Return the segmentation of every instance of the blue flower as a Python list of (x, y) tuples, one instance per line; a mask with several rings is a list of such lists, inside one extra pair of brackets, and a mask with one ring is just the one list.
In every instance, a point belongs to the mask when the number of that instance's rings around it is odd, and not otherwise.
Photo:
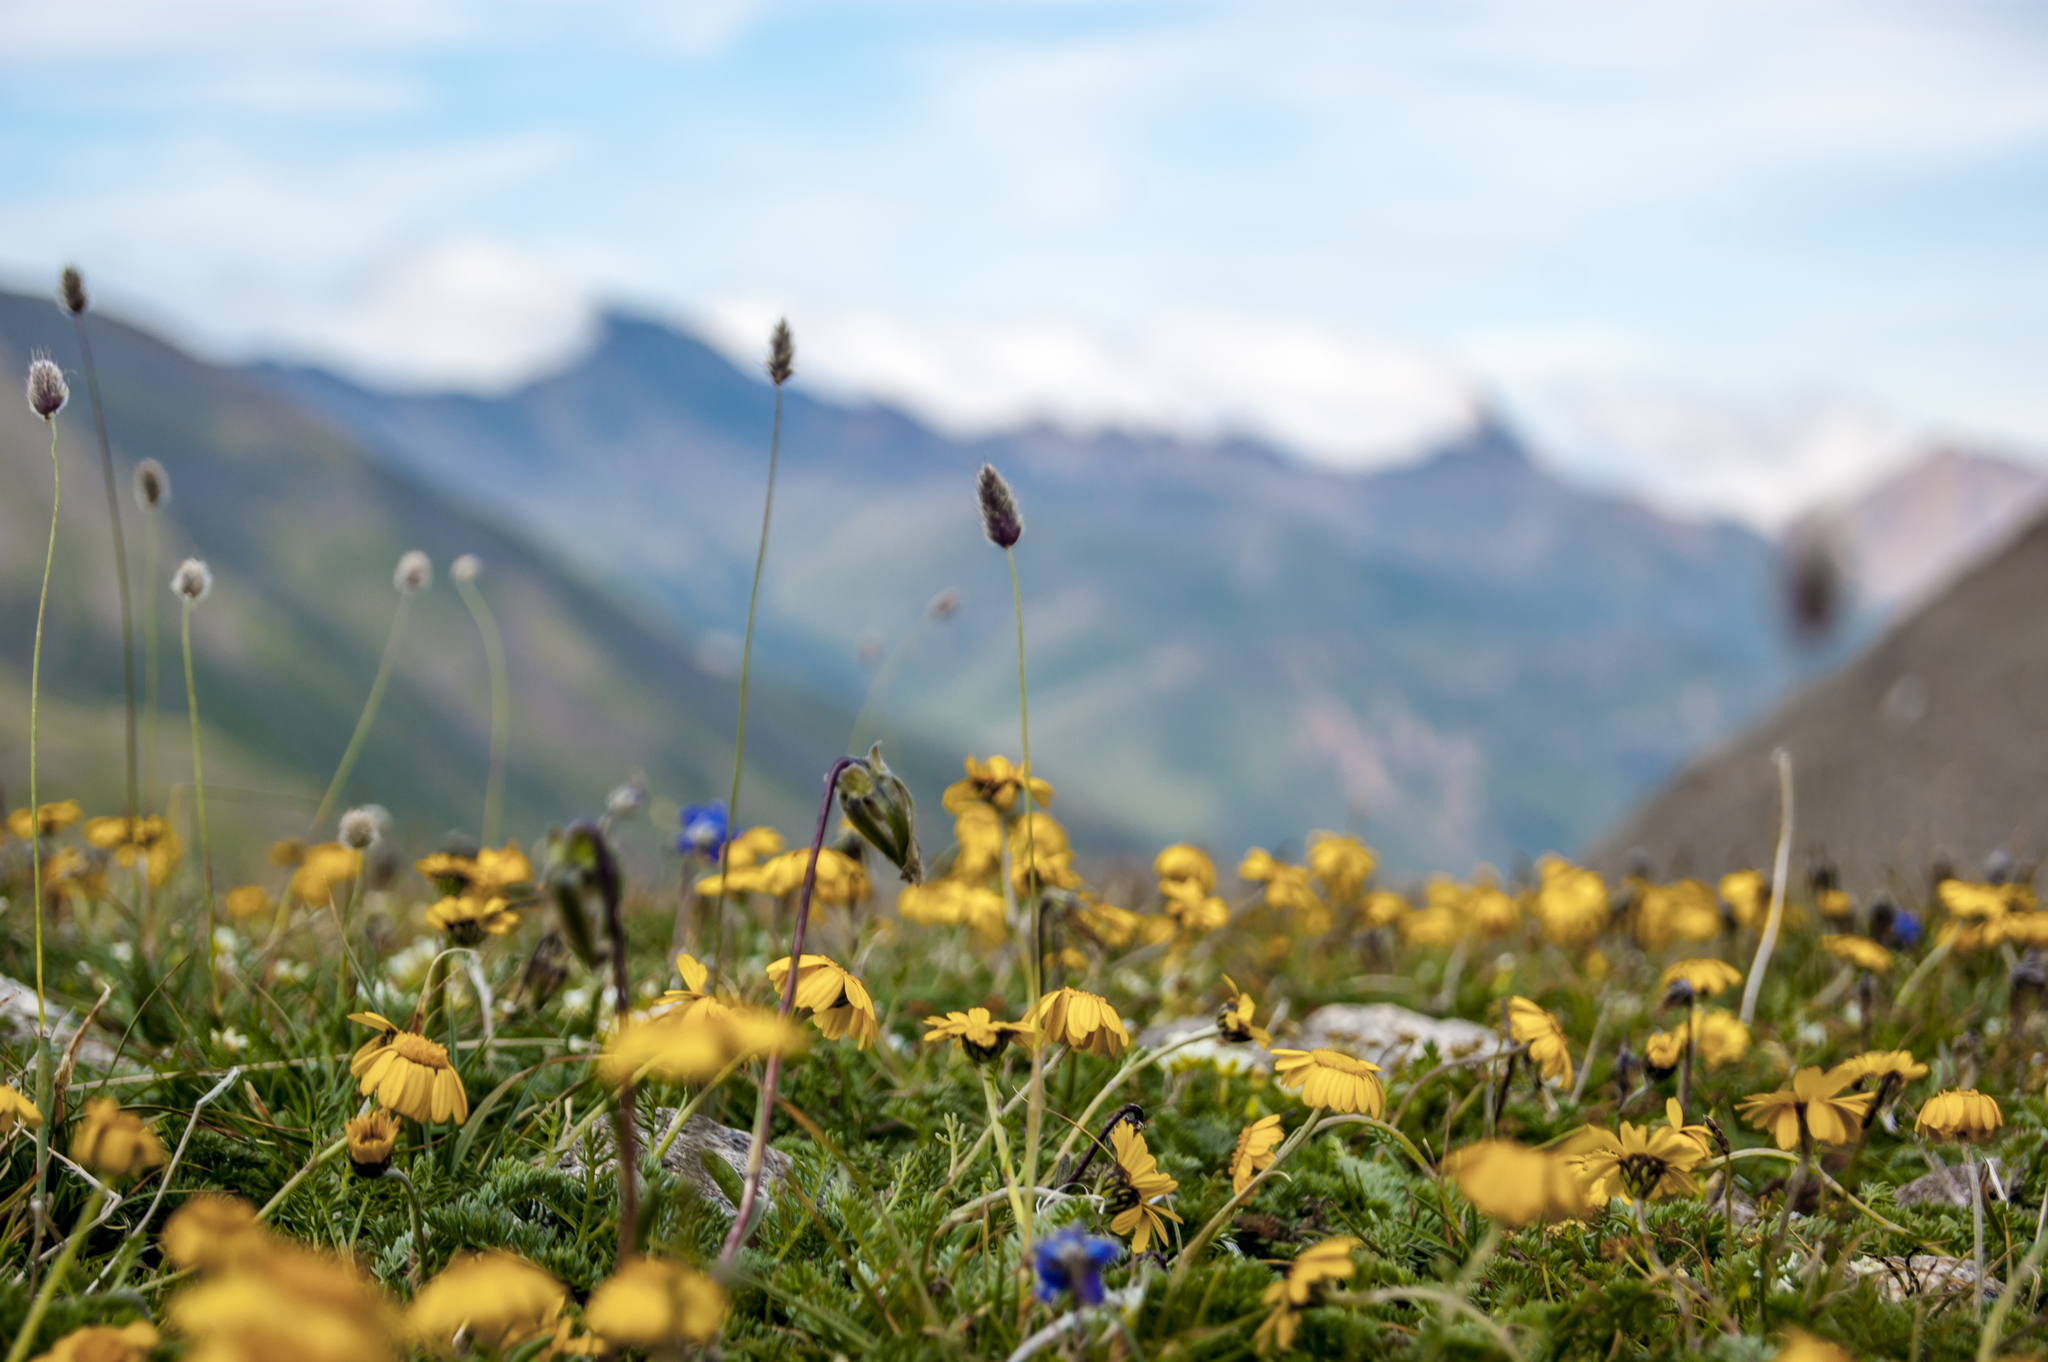
[(680, 833), (676, 840), (677, 849), (686, 854), (693, 853), (714, 854), (724, 845), (729, 833), (727, 814), (722, 802), (683, 807), (679, 814)]
[(1917, 916), (1901, 908), (1893, 918), (1890, 927), (1890, 933), (1901, 948), (1909, 949), (1918, 944), (1922, 935), (1922, 926)]
[(1069, 1226), (1038, 1242), (1035, 1249), (1039, 1300), (1049, 1304), (1056, 1302), (1062, 1294), (1071, 1292), (1080, 1304), (1086, 1306), (1100, 1305), (1105, 1297), (1101, 1276), (1102, 1270), (1121, 1255), (1123, 1249), (1115, 1240), (1088, 1235), (1079, 1226)]

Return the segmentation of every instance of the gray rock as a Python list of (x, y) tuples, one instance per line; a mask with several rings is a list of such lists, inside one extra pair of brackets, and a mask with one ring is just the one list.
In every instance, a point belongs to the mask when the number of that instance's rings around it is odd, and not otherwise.
[[(743, 1182), (752, 1134), (724, 1126), (699, 1113), (691, 1116), (662, 1156), (662, 1167), (686, 1180), (709, 1205), (730, 1217), (737, 1209), (702, 1162), (707, 1155), (721, 1158)], [(764, 1151), (760, 1215), (772, 1208), (774, 1188), (791, 1169), (791, 1157), (770, 1147)], [(616, 1167), (613, 1129), (608, 1121), (591, 1126), (589, 1145), (599, 1170)], [(659, 1142), (676, 1113), (676, 1108), (654, 1110), (644, 1118), (639, 1136), (643, 1152)], [(583, 1148), (571, 1148), (556, 1163), (565, 1171), (580, 1172), (584, 1166)]]
[(1490, 1026), (1455, 1018), (1434, 1018), (1388, 1002), (1367, 1005), (1329, 1004), (1308, 1015), (1297, 1034), (1276, 1042), (1280, 1047), (1302, 1049), (1327, 1048), (1392, 1069), (1401, 1064), (1418, 1060), (1433, 1041), (1441, 1060), (1498, 1054), (1504, 1046), (1501, 1034)]
[[(37, 1003), (34, 987), (0, 974), (0, 1036), (18, 1049), (24, 1047), (32, 1054), (37, 1030)], [(78, 1065), (103, 1072), (115, 1064), (116, 1052), (113, 1046), (89, 1033), (79, 1042)], [(54, 1044), (60, 1059), (77, 1034), (79, 1018), (68, 1011), (51, 1006), (48, 1010)]]
[[(1974, 1260), (1931, 1255), (1900, 1255), (1885, 1257), (1857, 1257), (1848, 1263), (1848, 1272), (1858, 1278), (1873, 1280), (1883, 1298), (1895, 1303), (1918, 1296), (1968, 1296), (1979, 1282)], [(1997, 1283), (1986, 1283), (1986, 1298), (1996, 1294)]]
[[(1962, 1208), (1970, 1207), (1971, 1199), (1968, 1168), (1958, 1163), (1944, 1170), (1936, 1170), (1898, 1188), (1893, 1198), (1899, 1206), (1924, 1205), (1945, 1205)], [(1983, 1198), (1987, 1201), (2010, 1199), (2011, 1173), (2004, 1161), (1993, 1157), (1978, 1161), (1978, 1172)]]

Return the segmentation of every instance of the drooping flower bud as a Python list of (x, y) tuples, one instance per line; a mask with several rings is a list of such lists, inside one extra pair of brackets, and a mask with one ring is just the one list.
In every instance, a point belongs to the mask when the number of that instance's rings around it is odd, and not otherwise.
[(211, 588), (212, 580), (208, 565), (199, 559), (189, 558), (181, 563), (174, 573), (171, 582), (171, 589), (177, 594), (195, 604), (205, 599)]
[(80, 271), (74, 266), (66, 266), (60, 276), (59, 299), (65, 310), (75, 317), (88, 309), (89, 301)]
[(146, 513), (160, 509), (169, 500), (171, 495), (167, 473), (161, 464), (153, 458), (146, 458), (136, 466), (132, 479), (132, 492), (138, 508)]
[(394, 573), (394, 586), (403, 595), (411, 595), (425, 589), (431, 584), (432, 576), (431, 560), (425, 552), (416, 549), (408, 551), (401, 556)]
[(67, 401), (69, 394), (68, 386), (59, 367), (44, 354), (38, 353), (32, 357), (27, 379), (27, 395), (30, 406), (38, 417), (50, 422)]
[(785, 319), (778, 321), (771, 337), (771, 346), (766, 368), (771, 380), (778, 388), (789, 380), (793, 373), (794, 348), (792, 335)]
[(1000, 473), (991, 465), (985, 463), (980, 470), (977, 481), (977, 491), (985, 532), (990, 541), (1007, 550), (1017, 543), (1023, 532), (1023, 522), (1012, 490)]
[(916, 836), (914, 800), (904, 783), (888, 768), (881, 755), (881, 745), (877, 741), (866, 758), (856, 759), (840, 776), (838, 787), (839, 804), (848, 823), (898, 869), (906, 883), (917, 884), (922, 880), (921, 856)]

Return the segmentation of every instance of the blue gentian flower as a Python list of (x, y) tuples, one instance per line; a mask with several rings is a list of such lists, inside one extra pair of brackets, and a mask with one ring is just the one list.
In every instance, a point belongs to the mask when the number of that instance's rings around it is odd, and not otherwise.
[(727, 814), (722, 801), (707, 804), (683, 807), (679, 814), (680, 833), (676, 840), (677, 849), (685, 854), (694, 853), (712, 855), (722, 848), (729, 835)]
[(1099, 1306), (1105, 1297), (1101, 1271), (1121, 1255), (1122, 1248), (1115, 1240), (1089, 1235), (1078, 1226), (1071, 1225), (1038, 1242), (1035, 1251), (1038, 1282), (1036, 1293), (1041, 1301), (1052, 1305), (1062, 1294), (1071, 1293), (1082, 1306)]
[(1901, 948), (1909, 949), (1918, 944), (1922, 936), (1922, 926), (1917, 916), (1909, 911), (1900, 909), (1893, 918), (1890, 927), (1890, 933)]

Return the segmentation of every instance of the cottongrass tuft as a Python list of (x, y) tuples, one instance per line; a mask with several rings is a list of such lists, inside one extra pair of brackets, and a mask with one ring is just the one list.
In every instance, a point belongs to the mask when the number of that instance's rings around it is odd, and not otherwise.
[(344, 846), (360, 851), (369, 847), (379, 837), (379, 824), (378, 811), (369, 806), (352, 809), (342, 815), (339, 825), (339, 839)]
[(927, 606), (927, 616), (934, 622), (944, 622), (957, 613), (961, 605), (961, 593), (956, 589), (948, 588), (935, 596)]
[(770, 354), (765, 366), (771, 380), (778, 388), (789, 380), (793, 373), (794, 346), (793, 338), (787, 320), (779, 320), (771, 336)]
[(977, 492), (985, 533), (991, 542), (1007, 550), (1014, 546), (1021, 538), (1024, 526), (1014, 495), (1008, 483), (992, 465), (985, 463), (981, 468), (977, 480)]
[(38, 352), (32, 358), (27, 377), (27, 395), (30, 406), (37, 416), (50, 422), (68, 401), (69, 389), (61, 370), (46, 354)]
[(135, 467), (132, 477), (132, 493), (138, 509), (146, 513), (161, 509), (170, 499), (171, 492), (167, 472), (155, 458), (146, 458)]
[(450, 578), (459, 584), (473, 582), (479, 574), (481, 567), (480, 559), (475, 554), (464, 554), (454, 560), (450, 568)]
[(80, 271), (74, 266), (66, 266), (60, 274), (59, 300), (67, 312), (75, 317), (84, 313), (90, 304)]
[(174, 593), (196, 604), (204, 600), (210, 592), (212, 581), (210, 570), (205, 562), (194, 558), (188, 558), (181, 563), (172, 576), (171, 587)]
[(407, 551), (399, 560), (394, 573), (394, 585), (402, 595), (411, 595), (428, 588), (432, 581), (432, 562), (425, 552), (416, 549)]

